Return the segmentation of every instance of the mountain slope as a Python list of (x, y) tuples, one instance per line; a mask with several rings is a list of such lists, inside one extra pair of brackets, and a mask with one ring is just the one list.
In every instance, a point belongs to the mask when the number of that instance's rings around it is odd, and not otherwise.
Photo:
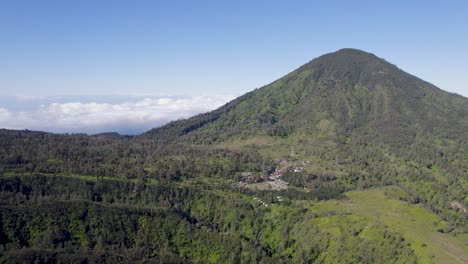
[(257, 145), (264, 156), (277, 159), (290, 157), (294, 152), (294, 159), (312, 161), (307, 169), (309, 173), (327, 173), (338, 176), (346, 189), (364, 188), (391, 184), (400, 186), (413, 195), (415, 200), (423, 203), (455, 225), (461, 225), (466, 232), (466, 215), (457, 215), (449, 208), (452, 201), (468, 204), (468, 99), (458, 95), (448, 93), (424, 81), (369, 53), (353, 49), (343, 49), (315, 59), (273, 83), (242, 96), (218, 109), (189, 119), (174, 122), (164, 127), (147, 132), (142, 138), (161, 139), (173, 134), (173, 141), (192, 146), (207, 146), (240, 150), (245, 145)]
[[(329, 118), (338, 123), (340, 127), (346, 130), (360, 128), (370, 124), (384, 133), (390, 126), (405, 130), (409, 125), (450, 135), (453, 131), (466, 134), (468, 107), (467, 98), (445, 92), (432, 85), (402, 71), (393, 65), (369, 53), (352, 49), (344, 49), (319, 57), (271, 84), (247, 94), (212, 112), (179, 122), (183, 127), (183, 133), (202, 131), (210, 135), (216, 135), (215, 131), (221, 131), (230, 135), (236, 135), (239, 131), (252, 130), (246, 133), (256, 134), (277, 128), (290, 127), (294, 128), (316, 123), (324, 118)], [(162, 129), (157, 129), (149, 132), (151, 134)]]

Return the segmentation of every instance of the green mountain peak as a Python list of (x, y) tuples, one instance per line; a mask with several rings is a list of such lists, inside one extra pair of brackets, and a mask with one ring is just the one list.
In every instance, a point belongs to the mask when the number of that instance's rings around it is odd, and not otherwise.
[(394, 65), (370, 53), (355, 49), (342, 49), (335, 52), (323, 55), (305, 64), (292, 72), (270, 84), (246, 94), (216, 110), (190, 119), (172, 123), (165, 127), (150, 131), (149, 135), (169, 129), (181, 129), (172, 135), (183, 135), (190, 134), (197, 138), (204, 138), (204, 142), (219, 142), (241, 134), (254, 135), (285, 135), (308, 127), (313, 130), (324, 119), (336, 124), (336, 129), (349, 134), (362, 130), (370, 130), (383, 135), (393, 131), (405, 132), (421, 129), (430, 130), (453, 136), (467, 130), (466, 123), (459, 123), (468, 116), (468, 99), (448, 93), (424, 81), (401, 70)]

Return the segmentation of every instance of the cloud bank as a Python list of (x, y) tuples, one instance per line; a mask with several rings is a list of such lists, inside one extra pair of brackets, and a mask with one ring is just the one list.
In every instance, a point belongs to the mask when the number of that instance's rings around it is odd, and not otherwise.
[(182, 118), (187, 118), (196, 114), (209, 111), (221, 106), (234, 98), (233, 96), (220, 95), (220, 96), (166, 97), (155, 97), (137, 98), (130, 101), (115, 103), (89, 102), (56, 102), (40, 105), (36, 109), (27, 111), (12, 111), (4, 107), (0, 106), (0, 127), (10, 129), (26, 129), (62, 133), (86, 133), (117, 132), (123, 134), (137, 134), (149, 129), (160, 126), (172, 120), (176, 120)]

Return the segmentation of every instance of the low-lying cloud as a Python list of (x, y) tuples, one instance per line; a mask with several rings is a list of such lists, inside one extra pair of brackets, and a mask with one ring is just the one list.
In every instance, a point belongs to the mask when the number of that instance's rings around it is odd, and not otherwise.
[(233, 96), (226, 96), (221, 96), (165, 97), (154, 97), (138, 98), (123, 102), (114, 103), (92, 102), (54, 102), (40, 105), (33, 110), (23, 111), (12, 111), (0, 105), (0, 127), (11, 129), (24, 129), (37, 130), (62, 133), (87, 133), (116, 132), (124, 134), (137, 134), (149, 129), (160, 126), (170, 121), (189, 117), (199, 113), (207, 112), (221, 106), (234, 98)]

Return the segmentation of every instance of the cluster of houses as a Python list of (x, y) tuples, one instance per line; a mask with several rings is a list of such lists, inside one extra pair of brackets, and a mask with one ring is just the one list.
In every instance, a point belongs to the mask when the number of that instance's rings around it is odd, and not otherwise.
[(241, 178), (238, 185), (245, 186), (249, 184), (262, 182), (266, 181), (271, 185), (277, 189), (287, 189), (289, 183), (280, 179), (283, 173), (281, 169), (277, 166), (273, 172), (268, 175), (269, 176), (265, 178), (258, 175), (253, 174), (250, 172), (245, 172), (241, 174)]
[[(289, 183), (279, 178), (283, 175), (283, 171), (279, 168), (279, 164), (284, 160), (279, 159), (274, 162), (278, 164), (273, 172), (269, 174), (266, 178), (262, 177), (259, 175), (255, 175), (250, 172), (245, 172), (241, 174), (241, 178), (238, 185), (244, 186), (248, 184), (257, 183), (267, 181), (270, 185), (276, 189), (288, 189)], [(310, 163), (309, 161), (301, 161), (296, 163), (293, 172), (303, 172), (306, 165)]]
[(289, 183), (280, 179), (283, 173), (281, 169), (280, 170), (278, 166), (277, 165), (275, 169), (268, 177), (268, 183), (274, 187), (278, 188), (279, 189), (287, 189)]
[(274, 171), (268, 176), (268, 179), (273, 180), (275, 180), (282, 176), (283, 172), (278, 166), (276, 166)]
[(251, 172), (245, 172), (241, 174), (241, 178), (239, 182), (239, 185), (244, 186), (248, 184), (254, 183), (263, 182), (264, 180), (261, 176), (252, 174)]

